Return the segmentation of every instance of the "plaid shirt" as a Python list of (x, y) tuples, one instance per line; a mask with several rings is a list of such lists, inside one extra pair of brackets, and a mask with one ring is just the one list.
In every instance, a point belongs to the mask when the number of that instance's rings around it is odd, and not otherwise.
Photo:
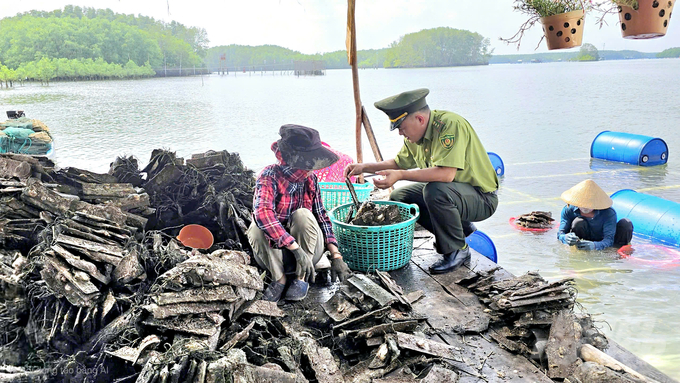
[(337, 242), (333, 233), (330, 220), (322, 203), (316, 174), (298, 180), (294, 177), (295, 169), (275, 163), (264, 168), (258, 178), (256, 183), (254, 195), (254, 208), (253, 217), (256, 224), (263, 231), (273, 247), (284, 248), (295, 242), (295, 238), (287, 232), (286, 227), (292, 213), (301, 208), (309, 209), (314, 215), (324, 235), (326, 244), (333, 244), (337, 246)]

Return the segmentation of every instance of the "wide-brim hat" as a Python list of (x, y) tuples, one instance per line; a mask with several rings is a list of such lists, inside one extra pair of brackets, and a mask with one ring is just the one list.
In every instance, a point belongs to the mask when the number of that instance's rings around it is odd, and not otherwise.
[(562, 193), (561, 198), (563, 200), (570, 205), (582, 208), (601, 210), (610, 208), (613, 204), (612, 200), (606, 192), (602, 189), (592, 180), (588, 179), (583, 181)]
[(376, 108), (386, 113), (390, 121), (390, 130), (394, 130), (398, 128), (403, 121), (409, 115), (427, 106), (427, 103), (425, 97), (429, 94), (429, 90), (425, 88), (418, 89), (404, 92), (373, 103)]
[(310, 170), (316, 170), (325, 168), (330, 166), (339, 160), (339, 156), (326, 147), (322, 145), (318, 131), (312, 128), (298, 125), (288, 124), (281, 126), (279, 133), (282, 137), (278, 142), (278, 148), (284, 161), (290, 166), (297, 169)]

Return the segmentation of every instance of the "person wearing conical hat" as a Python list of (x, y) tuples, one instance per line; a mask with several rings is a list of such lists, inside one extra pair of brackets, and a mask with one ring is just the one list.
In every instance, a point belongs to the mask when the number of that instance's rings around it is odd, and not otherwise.
[(425, 98), (430, 91), (424, 88), (401, 93), (376, 102), (375, 107), (385, 113), (390, 121), (390, 130), (398, 130), (400, 136), (404, 137), (402, 148), (395, 158), (376, 163), (350, 164), (345, 169), (345, 176), (357, 175), (364, 173), (377, 173), (385, 178), (373, 181), (378, 188), (386, 189), (401, 180), (414, 182), (391, 192), (390, 199), (394, 201), (417, 204), (420, 210), (419, 224), (435, 235), (437, 252), (443, 256), (429, 268), (432, 274), (447, 273), (461, 266), (470, 259), (471, 253), (465, 239), (476, 229), (473, 223), (485, 220), (495, 213), (498, 203), (497, 191), (499, 184), (496, 172), (481, 141), (468, 121), (456, 113), (440, 110), (430, 110)]
[(629, 219), (623, 218), (617, 222), (616, 212), (612, 207), (614, 201), (592, 180), (588, 179), (563, 192), (561, 197), (568, 205), (563, 208), (561, 215), (561, 221), (558, 233), (558, 239), (565, 244), (576, 247), (582, 250), (601, 250), (611, 246), (620, 247), (630, 243), (633, 233), (633, 224)]

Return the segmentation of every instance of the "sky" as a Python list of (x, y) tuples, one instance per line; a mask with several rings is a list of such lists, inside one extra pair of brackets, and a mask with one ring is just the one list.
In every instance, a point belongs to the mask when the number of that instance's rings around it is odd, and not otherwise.
[[(273, 44), (308, 54), (328, 52), (345, 49), (347, 0), (66, 0), (0, 0), (0, 18), (31, 10), (55, 10), (70, 4), (84, 7), (109, 8), (118, 13), (143, 15), (166, 21), (174, 20), (188, 26), (206, 28), (211, 46), (235, 44), (252, 45)], [(405, 34), (436, 27), (448, 27), (476, 32), (489, 39), (495, 54), (535, 53), (548, 51), (544, 41), (536, 48), (542, 36), (541, 25), (536, 25), (524, 36), (519, 50), (500, 41), (499, 37), (512, 37), (527, 17), (513, 10), (513, 0), (356, 0), (357, 49), (378, 49), (387, 47)], [(583, 42), (592, 44), (599, 50), (635, 50), (645, 52), (659, 52), (667, 48), (680, 47), (680, 21), (671, 22), (666, 36), (648, 40), (624, 40), (620, 34), (617, 15), (609, 15), (605, 20), (608, 24), (600, 28), (595, 22), (595, 17), (591, 15), (586, 20)]]

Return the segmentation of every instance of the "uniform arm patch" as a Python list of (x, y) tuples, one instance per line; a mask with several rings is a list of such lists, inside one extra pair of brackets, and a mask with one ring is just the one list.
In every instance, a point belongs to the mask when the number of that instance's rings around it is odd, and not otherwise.
[(440, 141), (442, 145), (445, 149), (450, 149), (453, 147), (454, 143), (454, 135), (450, 134), (448, 134), (441, 137), (440, 136)]

